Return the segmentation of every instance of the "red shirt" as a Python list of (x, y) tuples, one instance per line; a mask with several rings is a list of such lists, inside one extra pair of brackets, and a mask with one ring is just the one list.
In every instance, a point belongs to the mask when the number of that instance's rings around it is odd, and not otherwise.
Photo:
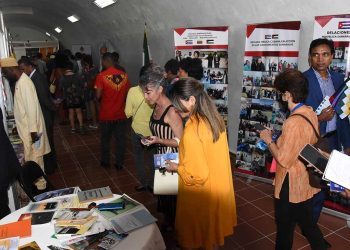
[(95, 88), (102, 89), (102, 94), (100, 104), (99, 121), (113, 121), (117, 120), (126, 119), (125, 111), (125, 104), (128, 91), (130, 86), (128, 78), (128, 75), (124, 72), (113, 67), (111, 67), (97, 75), (95, 84)]

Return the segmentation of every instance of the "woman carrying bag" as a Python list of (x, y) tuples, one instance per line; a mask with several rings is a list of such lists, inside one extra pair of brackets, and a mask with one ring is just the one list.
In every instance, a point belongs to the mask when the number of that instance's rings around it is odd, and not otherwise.
[(179, 176), (179, 184), (175, 225), (178, 242), (183, 249), (195, 249), (199, 248), (214, 249), (224, 244), (224, 237), (233, 234), (233, 229), (237, 224), (235, 199), (225, 123), (201, 83), (193, 78), (188, 78), (177, 81), (170, 92), (170, 99), (179, 114), (186, 122), (183, 135), (179, 145), (179, 165), (169, 161), (167, 171), (177, 171)]

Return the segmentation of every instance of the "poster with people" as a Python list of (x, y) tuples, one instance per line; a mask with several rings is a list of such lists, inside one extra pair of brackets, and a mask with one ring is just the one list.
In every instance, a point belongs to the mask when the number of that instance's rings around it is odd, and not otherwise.
[[(350, 14), (343, 15), (315, 16), (313, 39), (324, 38), (333, 40), (335, 48), (333, 59), (330, 66), (331, 70), (344, 74), (345, 79), (350, 77), (350, 58), (349, 54), (350, 36)], [(350, 214), (350, 200), (345, 198), (338, 192), (328, 192), (324, 206), (326, 207), (342, 213)], [(350, 81), (346, 84), (348, 85), (347, 89), (339, 99), (341, 99), (335, 107), (336, 114), (345, 119), (350, 119)]]
[(242, 65), (243, 69), (242, 90), (241, 100), (240, 119), (237, 150), (236, 171), (249, 175), (257, 176), (265, 178), (270, 178), (274, 175), (269, 171), (272, 161), (272, 157), (266, 145), (259, 138), (259, 126), (269, 127), (273, 130), (274, 140), (278, 138), (284, 121), (286, 117), (286, 108), (282, 107), (279, 101), (281, 100), (281, 93), (277, 92), (273, 85), (276, 75), (287, 69), (298, 69), (298, 64), (300, 25), (300, 21), (287, 22), (252, 24), (247, 25), (244, 61)]
[(175, 52), (175, 58), (179, 61), (188, 57), (201, 59), (203, 70), (203, 77), (201, 80), (208, 94), (214, 101), (218, 109), (227, 124), (228, 98), (228, 26), (223, 27), (205, 27), (183, 28), (177, 28), (174, 30)]

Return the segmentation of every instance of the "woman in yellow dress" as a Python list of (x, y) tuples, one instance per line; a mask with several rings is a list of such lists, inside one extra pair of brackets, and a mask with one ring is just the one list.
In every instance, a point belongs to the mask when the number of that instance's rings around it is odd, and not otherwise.
[(176, 213), (175, 226), (178, 242), (183, 249), (194, 249), (198, 248), (213, 249), (224, 244), (224, 237), (233, 234), (233, 228), (237, 225), (235, 200), (226, 131), (224, 122), (210, 98), (204, 90), (203, 85), (193, 78), (186, 78), (175, 83), (169, 97), (175, 108), (182, 118), (187, 120), (182, 137), (179, 144), (179, 164), (168, 162), (168, 171), (177, 171), (179, 175), (179, 186)]

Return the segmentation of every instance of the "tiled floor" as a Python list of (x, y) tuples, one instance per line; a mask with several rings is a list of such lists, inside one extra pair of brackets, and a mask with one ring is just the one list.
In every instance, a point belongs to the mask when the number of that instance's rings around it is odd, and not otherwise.
[[(145, 204), (152, 214), (154, 214), (161, 222), (161, 214), (157, 213), (156, 208), (156, 198), (150, 192), (137, 192), (133, 189), (138, 183), (136, 176), (136, 172), (132, 158), (129, 139), (127, 145), (127, 151), (125, 165), (125, 169), (117, 171), (114, 167), (107, 169), (100, 167), (99, 162), (99, 135), (98, 131), (88, 131), (87, 135), (71, 134), (68, 126), (57, 126), (55, 130), (55, 137), (57, 154), (59, 167), (55, 174), (51, 175), (50, 178), (56, 188), (60, 188), (79, 185), (81, 189), (87, 189), (109, 185), (114, 193), (126, 193), (135, 199)], [(275, 234), (276, 230), (274, 219), (274, 212), (272, 195), (273, 189), (272, 185), (255, 181), (250, 181), (242, 177), (234, 176), (234, 185), (236, 197), (238, 220), (238, 225), (235, 229), (234, 235), (227, 238), (224, 245), (221, 249), (234, 250), (232, 249), (263, 250), (274, 249)], [(346, 221), (326, 214), (322, 214), (319, 223), (322, 231), (326, 238), (332, 245), (334, 250), (350, 250), (350, 229), (347, 228)], [(295, 233), (293, 249), (310, 249), (306, 240), (300, 233), (298, 228)], [(174, 240), (172, 234), (165, 234), (164, 236), (168, 249), (176, 249)]]

